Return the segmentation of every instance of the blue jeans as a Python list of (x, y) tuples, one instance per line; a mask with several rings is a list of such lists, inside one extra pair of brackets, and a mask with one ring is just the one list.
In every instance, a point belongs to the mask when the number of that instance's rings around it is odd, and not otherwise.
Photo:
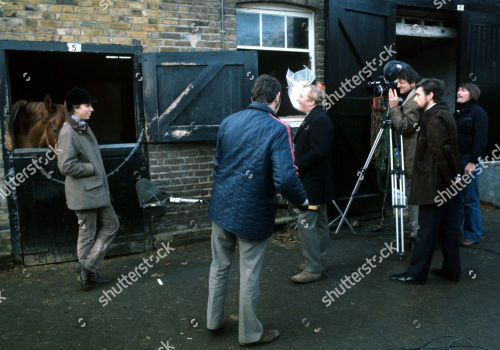
[[(460, 196), (459, 223), (463, 223), (463, 228), (464, 238), (477, 243), (481, 240), (482, 232), (480, 201), (478, 187), (480, 163), (478, 163), (473, 173), (474, 177), (472, 180), (465, 189), (461, 191)], [(462, 170), (464, 169), (467, 163), (466, 157), (461, 156), (461, 162)]]

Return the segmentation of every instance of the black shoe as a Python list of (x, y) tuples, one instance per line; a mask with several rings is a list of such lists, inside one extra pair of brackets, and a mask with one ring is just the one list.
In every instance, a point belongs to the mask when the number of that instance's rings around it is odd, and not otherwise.
[(453, 282), (459, 282), (459, 278), (460, 279), (458, 275), (453, 275), (450, 273), (442, 269), (434, 268), (432, 268), (430, 272), (441, 277), (445, 279), (447, 279)]
[(93, 288), (94, 284), (91, 281), (91, 276), (92, 272), (88, 270), (83, 266), (81, 266), (80, 276), (80, 280), (81, 288), (83, 291), (87, 291)]
[(415, 277), (411, 276), (406, 273), (402, 273), (400, 274), (395, 274), (390, 276), (390, 280), (393, 281), (402, 283), (407, 284), (424, 284), (425, 280), (418, 279)]
[(103, 284), (110, 283), (112, 280), (106, 277), (99, 275), (98, 273), (90, 272), (90, 283), (95, 284)]

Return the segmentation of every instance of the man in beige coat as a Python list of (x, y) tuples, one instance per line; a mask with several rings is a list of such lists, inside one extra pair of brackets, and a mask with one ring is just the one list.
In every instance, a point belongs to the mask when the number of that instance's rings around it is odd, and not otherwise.
[[(67, 110), (71, 116), (69, 121), (65, 122), (60, 132), (57, 146), (58, 160), (58, 168), (65, 177), (65, 192), (67, 205), (69, 209), (74, 211), (78, 219), (79, 230), (77, 246), (77, 252), (80, 265), (80, 280), (82, 290), (89, 290), (97, 284), (110, 282), (110, 280), (98, 275), (97, 271), (107, 251), (119, 228), (119, 221), (111, 203), (109, 188), (100, 150), (95, 136), (86, 121), (90, 118), (93, 109), (91, 104), (95, 102), (86, 90), (78, 88), (73, 88), (67, 93), (65, 101)], [(97, 222), (101, 226), (97, 232)]]
[[(406, 190), (407, 198), (409, 198), (411, 185), (413, 174), (413, 168), (417, 139), (417, 131), (421, 114), (414, 100), (415, 94), (415, 86), (420, 77), (412, 68), (402, 69), (397, 76), (398, 82), (397, 86), (401, 95), (405, 98), (401, 105), (396, 91), (389, 90), (389, 105), (390, 109), (389, 114), (394, 127), (403, 137), (404, 165), (406, 172)], [(416, 238), (418, 227), (418, 206), (414, 205), (408, 205), (408, 210), (410, 221), (410, 238)]]

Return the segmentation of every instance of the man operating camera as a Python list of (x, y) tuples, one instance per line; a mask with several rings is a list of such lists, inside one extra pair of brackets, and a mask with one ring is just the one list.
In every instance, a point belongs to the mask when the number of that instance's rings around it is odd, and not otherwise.
[[(414, 99), (416, 82), (420, 79), (418, 73), (410, 68), (406, 68), (397, 73), (397, 87), (402, 98), (400, 103), (400, 99), (396, 90), (389, 89), (389, 105), (390, 109), (389, 114), (394, 127), (403, 137), (404, 162), (406, 173), (406, 193), (409, 198), (413, 173), (413, 167), (417, 138), (417, 130), (421, 114)], [(408, 205), (408, 212), (411, 225), (410, 238), (414, 239), (417, 235), (418, 219), (418, 206), (414, 205)]]

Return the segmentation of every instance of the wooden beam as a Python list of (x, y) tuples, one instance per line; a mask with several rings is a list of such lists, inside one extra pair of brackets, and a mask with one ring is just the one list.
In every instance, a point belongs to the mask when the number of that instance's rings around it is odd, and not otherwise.
[(396, 35), (409, 36), (419, 37), (434, 38), (457, 38), (457, 32), (455, 28), (446, 27), (438, 26), (431, 26), (423, 24), (416, 24), (396, 23)]

